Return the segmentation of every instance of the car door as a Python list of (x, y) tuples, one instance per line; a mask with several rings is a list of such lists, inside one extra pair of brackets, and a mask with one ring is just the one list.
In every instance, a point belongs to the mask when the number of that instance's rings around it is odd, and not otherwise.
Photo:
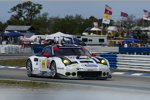
[(49, 67), (50, 63), (50, 59), (52, 56), (52, 51), (50, 46), (46, 47), (42, 50), (41, 64), (41, 68), (42, 72), (43, 70), (47, 70)]

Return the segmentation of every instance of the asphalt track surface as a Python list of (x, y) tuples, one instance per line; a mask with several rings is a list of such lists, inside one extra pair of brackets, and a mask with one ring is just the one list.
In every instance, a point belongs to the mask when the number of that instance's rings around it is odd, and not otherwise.
[(0, 79), (9, 80), (17, 80), (32, 81), (45, 82), (52, 83), (50, 82), (56, 83), (60, 83), (75, 84), (92, 86), (105, 87), (115, 88), (128, 89), (141, 90), (146, 91), (150, 93), (150, 77), (137, 76), (123, 75), (113, 75), (111, 79), (105, 80), (88, 79), (53, 79), (49, 78), (33, 77), (27, 77), (26, 72), (26, 70), (22, 69), (7, 69), (3, 68), (5, 69), (0, 69)]

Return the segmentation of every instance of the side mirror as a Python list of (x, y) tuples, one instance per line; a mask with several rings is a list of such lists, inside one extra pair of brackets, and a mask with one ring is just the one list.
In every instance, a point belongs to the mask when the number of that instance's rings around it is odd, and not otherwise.
[(92, 57), (96, 56), (96, 53), (92, 53), (91, 56), (94, 56)]
[(46, 57), (50, 57), (48, 53), (43, 53), (42, 56)]

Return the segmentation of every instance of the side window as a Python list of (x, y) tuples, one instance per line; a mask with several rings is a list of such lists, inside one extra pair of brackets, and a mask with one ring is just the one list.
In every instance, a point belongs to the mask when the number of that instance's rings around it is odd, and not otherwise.
[(87, 40), (90, 42), (92, 42), (92, 39)]
[(104, 39), (99, 39), (99, 42), (104, 42)]
[(82, 38), (83, 43), (84, 42), (88, 42), (88, 39), (86, 38)]
[(51, 47), (47, 47), (43, 49), (42, 53), (48, 53), (49, 56), (52, 56), (52, 52)]

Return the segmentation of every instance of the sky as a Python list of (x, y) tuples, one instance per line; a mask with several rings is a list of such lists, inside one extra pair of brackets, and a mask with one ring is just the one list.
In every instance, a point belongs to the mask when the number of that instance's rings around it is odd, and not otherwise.
[[(112, 9), (112, 14), (111, 19), (118, 20), (120, 20), (121, 19), (120, 14), (121, 11), (128, 13), (129, 15), (133, 15), (137, 18), (142, 18), (143, 14), (143, 10), (147, 10), (150, 11), (150, 0), (29, 0), (32, 1), (32, 2), (42, 4), (43, 8), (41, 12), (42, 13), (47, 12), (49, 16), (49, 17), (53, 17), (57, 16), (60, 17), (64, 17), (67, 15), (74, 15), (78, 14), (85, 18), (87, 18), (91, 16), (93, 16), (99, 19), (103, 17), (104, 9), (106, 4), (110, 6)], [(22, 3), (28, 0), (0, 0), (0, 21), (5, 22), (10, 18), (11, 14), (9, 13), (10, 9), (11, 8), (19, 3)]]

